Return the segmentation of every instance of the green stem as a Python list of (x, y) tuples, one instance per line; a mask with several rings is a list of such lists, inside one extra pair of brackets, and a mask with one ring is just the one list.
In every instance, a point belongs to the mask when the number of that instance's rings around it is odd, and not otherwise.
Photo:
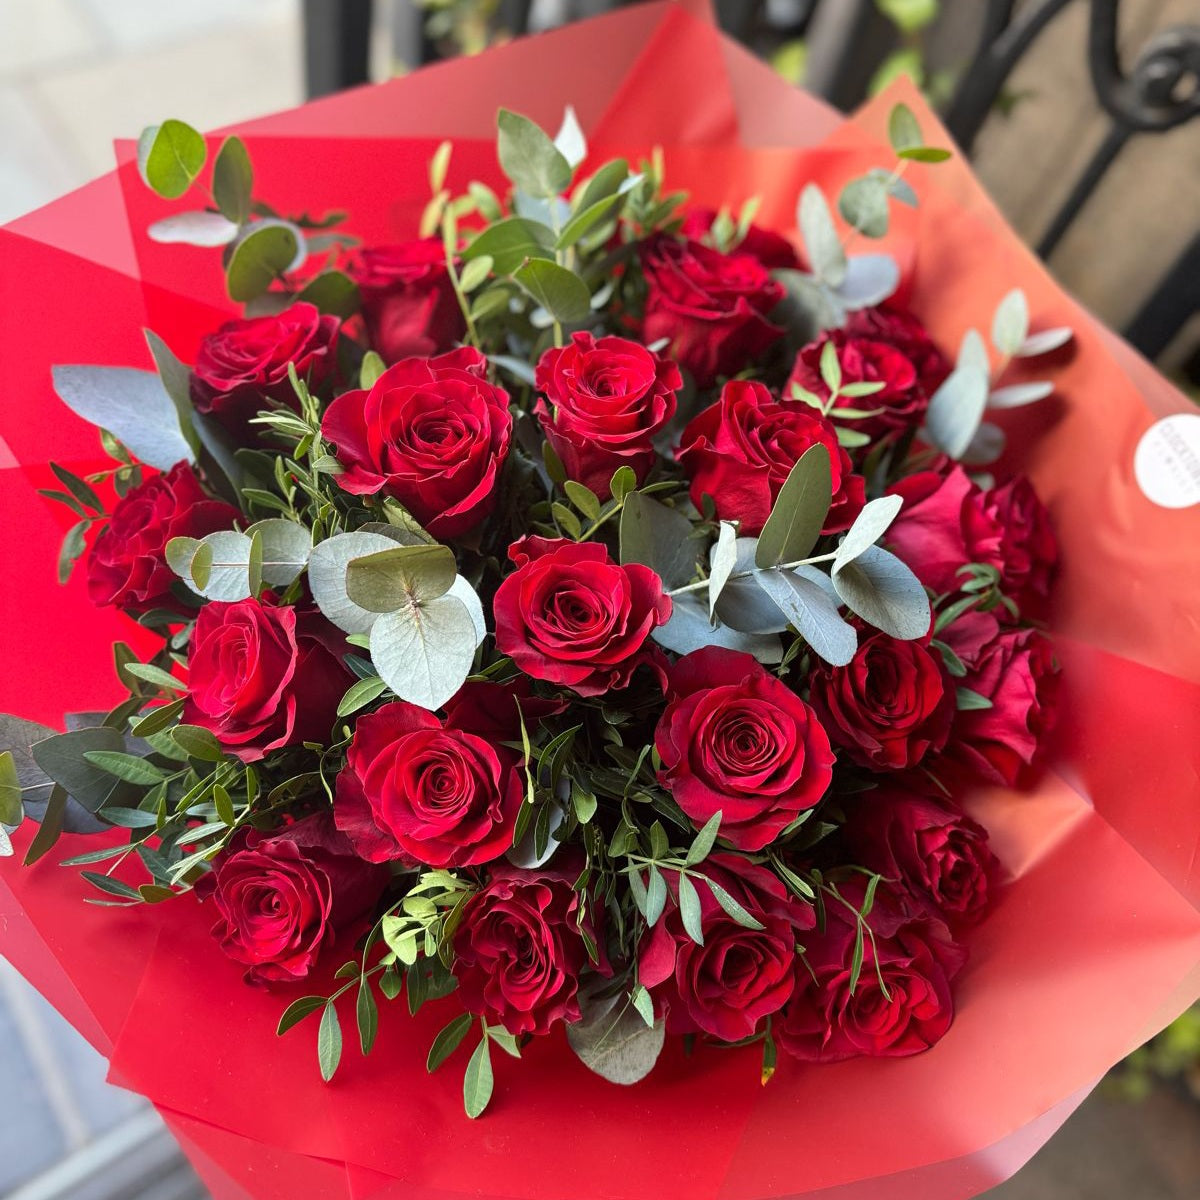
[[(762, 570), (771, 570), (786, 571), (805, 565), (809, 565), (832, 560), (836, 557), (835, 552), (785, 563), (780, 563), (770, 568), (757, 568), (753, 570), (734, 572), (728, 576), (728, 580), (747, 578), (757, 574)], [(673, 596), (703, 589), (708, 587), (710, 580), (706, 578), (671, 590), (666, 594)]]

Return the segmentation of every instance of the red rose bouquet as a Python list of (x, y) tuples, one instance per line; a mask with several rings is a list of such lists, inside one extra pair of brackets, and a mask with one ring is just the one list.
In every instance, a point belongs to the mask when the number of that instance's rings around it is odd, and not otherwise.
[[(68, 717), (66, 731), (4, 717), (3, 821), (29, 864), (63, 841), (76, 876), (34, 869), (5, 879), (17, 915), (54, 909), (56, 954), (88, 973), (83, 1022), (103, 1045), (119, 1018), (114, 1077), (149, 1091), (198, 1156), (248, 1158), (220, 1138), (246, 1135), (271, 1150), (274, 1188), (318, 1194), (559, 1195), (582, 1169), (587, 1197), (623, 1194), (605, 1164), (658, 1162), (663, 1136), (682, 1138), (679, 1168), (663, 1194), (804, 1194), (970, 1155), (1043, 1114), (1047, 1133), (1106, 1052), (1058, 1056), (1031, 1112), (1027, 1088), (998, 1084), (965, 1132), (939, 1107), (990, 1038), (1031, 1026), (1004, 998), (1023, 979), (1047, 1029), (1110, 954), (1092, 929), (1121, 944), (1126, 888), (1164, 923), (1157, 957), (1105, 1023), (1115, 1028), (1180, 980), (1197, 933), (1185, 883), (1159, 893), (1142, 853), (1176, 881), (1178, 849), (1162, 843), (1127, 856), (1077, 801), (1091, 787), (1117, 822), (1103, 721), (1133, 719), (1076, 645), (1095, 547), (1043, 464), (1055, 409), (1083, 404), (1069, 355), (1097, 355), (1022, 263), (973, 264), (938, 192), (938, 170), (953, 170), (933, 120), (901, 102), (888, 111), (887, 136), (838, 160), (791, 155), (755, 208), (712, 196), (723, 145), (652, 148), (637, 124), (611, 144), (567, 112), (556, 137), (514, 108), (499, 108), (495, 138), (406, 143), (395, 178), (413, 219), (407, 241), (361, 198), (389, 194), (370, 143), (326, 145), (299, 179), (289, 139), (205, 138), (175, 120), (147, 130), (122, 174), (146, 279), (151, 372), (129, 366), (56, 366), (54, 390), (74, 415), (99, 428), (107, 466), (63, 454), (35, 482), (69, 519), (59, 574), (80, 560), (91, 601), (124, 615), (79, 637), (81, 656), (110, 647), (122, 693), (110, 711)], [(808, 1127), (831, 1139), (870, 1111), (866, 1164), (847, 1176), (834, 1147), (784, 1171), (774, 1150)], [(521, 1139), (570, 1113), (589, 1113), (596, 1136), (523, 1174), (504, 1167)], [(1022, 1153), (1013, 1147), (928, 1193), (965, 1196)], [(970, 325), (950, 326), (922, 288), (972, 297)], [(512, 1080), (475, 1141), (448, 1099), (479, 1117), (501, 1080)], [(194, 1031), (161, 1046), (175, 998), (185, 995)], [(669, 9), (668, 32), (717, 47), (706, 27)], [(746, 1116), (715, 1128), (700, 1096), (722, 1096)], [(1073, 970), (1041, 973), (1037, 956), (1069, 940)], [(955, 253), (939, 257), (938, 229), (914, 226), (929, 202)], [(42, 335), (57, 360), (73, 347), (62, 329)], [(320, 215), (343, 186), (350, 216)], [(57, 976), (18, 944), (32, 975)], [(1122, 887), (1102, 887), (1105, 856)]]

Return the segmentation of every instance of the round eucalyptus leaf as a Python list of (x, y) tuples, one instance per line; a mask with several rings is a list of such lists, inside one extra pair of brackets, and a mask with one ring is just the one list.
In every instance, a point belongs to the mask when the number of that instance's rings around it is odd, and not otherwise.
[(312, 549), (312, 532), (298, 523), (282, 518), (272, 518), (255, 523), (246, 530), (247, 535), (252, 536), (257, 533), (261, 540), (263, 558), (262, 565), (262, 580), (272, 586), (286, 586), (295, 580), (307, 565)]
[(185, 193), (202, 170), (207, 157), (207, 148), (203, 137), (193, 128), (181, 121), (170, 119), (157, 126), (150, 127), (143, 131), (138, 143), (138, 165), (140, 174), (147, 185), (159, 195), (167, 199), (176, 199)]
[(302, 239), (295, 227), (283, 222), (263, 221), (255, 224), (235, 246), (226, 269), (227, 286), (230, 297), (237, 302), (245, 303), (259, 297), (289, 270), (293, 268), (301, 253)]
[(880, 254), (855, 255), (848, 259), (844, 279), (837, 289), (837, 295), (846, 308), (856, 310), (877, 305), (887, 299), (896, 291), (900, 281), (900, 271), (895, 259), (888, 255)]
[(835, 666), (845, 665), (851, 661), (857, 647), (857, 632), (839, 614), (836, 603), (830, 598), (823, 587), (806, 576), (790, 572), (764, 571), (757, 576), (757, 583), (779, 607), (790, 623), (820, 657)]
[(311, 552), (308, 568), (308, 582), (315, 601), (326, 618), (343, 631), (353, 634), (367, 633), (380, 614), (361, 607), (349, 598), (346, 587), (346, 574), (350, 560), (394, 548), (398, 543), (389, 536), (373, 532), (358, 531), (336, 535), (317, 544)]
[(567, 1037), (572, 1050), (589, 1069), (613, 1083), (631, 1085), (646, 1077), (654, 1066), (664, 1045), (666, 1024), (661, 1016), (649, 1027), (631, 1003), (626, 1003), (624, 998), (617, 998), (614, 1003), (582, 1004), (582, 1020), (567, 1026)]
[(196, 211), (174, 214), (150, 225), (146, 231), (151, 240), (164, 244), (182, 243), (203, 247), (215, 247), (229, 244), (237, 237), (238, 227), (221, 214), (204, 211)]
[(747, 653), (764, 664), (773, 664), (782, 661), (782, 644), (776, 634), (745, 633), (723, 624), (712, 625), (705, 606), (694, 594), (687, 593), (673, 598), (672, 616), (666, 624), (652, 631), (652, 637), (661, 645), (675, 653), (684, 655), (707, 646), (715, 646)]
[(908, 567), (897, 557), (877, 546), (871, 546), (852, 561), (833, 569), (832, 580), (838, 595), (848, 608), (876, 628), (898, 639), (910, 640), (925, 636), (931, 624), (930, 603), (924, 587)]
[(380, 675), (399, 698), (432, 711), (441, 707), (457, 692), (471, 671), (477, 642), (475, 623), (465, 604), (455, 596), (443, 595), (427, 603), (415, 604), (396, 612), (379, 615), (370, 629), (370, 652), (372, 661)]

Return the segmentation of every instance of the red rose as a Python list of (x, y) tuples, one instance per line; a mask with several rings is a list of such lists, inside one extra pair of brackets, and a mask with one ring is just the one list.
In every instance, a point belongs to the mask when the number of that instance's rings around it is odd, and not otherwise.
[(589, 487), (602, 501), (611, 497), (610, 481), (617, 468), (628, 464), (641, 484), (657, 458), (651, 439), (674, 415), (681, 378), (676, 365), (632, 341), (615, 337), (594, 338), (589, 332), (578, 332), (567, 347), (546, 349), (537, 366), (536, 385), (547, 399), (539, 399), (535, 410), (547, 439), (563, 463), (568, 477)]
[(430, 360), (408, 359), (385, 371), (369, 390), (352, 390), (335, 399), (324, 416), (321, 432), (337, 446), (337, 456), (347, 470), (335, 478), (343, 489), (359, 496), (384, 491), (398, 499), (433, 536), (442, 540), (459, 536), (485, 519), (494, 509), (499, 472), (508, 453), (512, 426), (506, 391), (487, 382), (487, 359), (474, 348), (463, 348)]
[(748, 654), (711, 647), (683, 656), (669, 671), (670, 702), (659, 721), (654, 741), (664, 767), (658, 776), (684, 813), (700, 828), (718, 811), (723, 812), (719, 835), (739, 850), (756, 851), (766, 846), (804, 810), (818, 803), (830, 783), (834, 759), (828, 737), (807, 704)]
[(386, 871), (367, 866), (354, 855), (348, 840), (336, 831), (327, 813), (319, 813), (269, 834), (253, 829), (240, 831), (214, 861), (212, 870), (196, 888), (203, 897), (211, 896), (220, 914), (212, 932), (228, 956), (247, 966), (246, 980), (253, 983), (290, 982), (307, 977), (324, 946), (373, 907), (390, 878)]
[(1057, 561), (1057, 545), (1046, 510), (1027, 479), (1020, 476), (1006, 484), (988, 491), (983, 502), (987, 512), (1002, 530), (999, 554), (1003, 590), (1027, 614), (1040, 614), (1048, 597)]
[[(875, 936), (863, 940), (862, 965), (856, 988), (851, 989), (857, 925), (855, 915), (837, 901), (827, 899), (825, 931), (805, 937), (805, 965), (798, 967), (796, 994), (772, 1030), (780, 1046), (801, 1061), (830, 1062), (858, 1056), (906, 1057), (930, 1048), (946, 1033), (954, 1017), (950, 983), (965, 962), (965, 951), (953, 941), (945, 924), (932, 918), (904, 916), (889, 910), (881, 891), (868, 920)], [(850, 884), (841, 886), (842, 895), (855, 907), (861, 905), (862, 885)], [(887, 990), (880, 988), (880, 975)]]
[(351, 272), (361, 295), (361, 309), (371, 346), (389, 364), (411, 357), (428, 357), (451, 349), (465, 334), (465, 321), (446, 266), (444, 245), (439, 237), (363, 249)]
[(983, 493), (957, 464), (944, 476), (929, 470), (901, 479), (888, 492), (901, 497), (904, 505), (885, 536), (886, 543), (907, 564), (926, 587), (938, 594), (957, 592), (966, 578), (957, 571), (969, 562), (1001, 566), (1002, 528)]
[(837, 349), (844, 383), (870, 382), (884, 384), (881, 390), (861, 398), (839, 398), (833, 412), (840, 408), (883, 410), (873, 417), (853, 420), (852, 427), (876, 439), (895, 431), (905, 431), (919, 425), (928, 405), (929, 395), (920, 383), (916, 367), (903, 351), (888, 343), (849, 335), (845, 330), (833, 330), (799, 351), (783, 395), (790, 398), (792, 385), (796, 384), (824, 400), (828, 399), (830, 392), (821, 375), (820, 360), (825, 345), (831, 342)]
[[(849, 314), (844, 328), (848, 338), (882, 342), (901, 352), (915, 367), (919, 384), (927, 396), (931, 397), (952, 370), (953, 365), (933, 341), (923, 324), (912, 314), (888, 302), (880, 306), (853, 311)], [(874, 407), (869, 401), (863, 407)]]
[(660, 234), (642, 244), (641, 261), (647, 288), (642, 336), (647, 345), (667, 338), (672, 358), (691, 373), (700, 389), (713, 385), (719, 376), (732, 376), (783, 336), (783, 330), (769, 321), (766, 315), (783, 299), (784, 290), (757, 259), (746, 253), (725, 255), (694, 241), (683, 242)]
[(307, 741), (326, 741), (340, 700), (352, 676), (329, 640), (335, 632), (319, 615), (249, 599), (233, 603), (209, 602), (200, 610), (191, 638), (188, 685), (183, 721), (209, 729), (229, 752), (247, 762), (259, 760), (269, 751)]
[(574, 1022), (581, 1018), (577, 995), (579, 975), (588, 957), (580, 926), (579, 898), (571, 886), (578, 873), (543, 867), (535, 872), (504, 865), (492, 869), (490, 882), (467, 902), (454, 936), (454, 970), (463, 1007), (501, 1025), (513, 1035), (545, 1034), (556, 1021)]
[[(745, 235), (735, 248), (737, 253), (752, 256), (768, 269), (779, 268), (796, 269), (801, 266), (800, 259), (792, 245), (781, 235), (757, 225), (749, 224)], [(681, 235), (690, 240), (700, 241), (710, 230), (717, 216), (717, 210), (705, 207), (689, 209), (679, 231)]]
[(938, 654), (921, 641), (900, 641), (880, 631), (861, 640), (852, 661), (843, 667), (819, 663), (810, 678), (810, 702), (835, 745), (842, 747), (853, 761), (872, 770), (901, 770), (914, 766), (945, 745), (955, 710), (955, 694)]
[(434, 714), (406, 702), (394, 702), (359, 718), (344, 769), (337, 778), (335, 820), (363, 858), (373, 862), (396, 860), (436, 867), (480, 865), (500, 857), (512, 844), (513, 829), (523, 796), (523, 784), (516, 771), (518, 754), (448, 720), (444, 725)]
[(736, 900), (763, 928), (753, 930), (737, 922), (722, 909), (702, 878), (693, 884), (699, 897), (703, 946), (693, 941), (684, 928), (678, 905), (678, 874), (664, 871), (673, 901), (639, 947), (638, 979), (654, 993), (658, 1008), (666, 1010), (668, 1031), (675, 1033), (703, 1032), (727, 1042), (753, 1035), (763, 1017), (778, 1012), (795, 989), (797, 931), (811, 930), (816, 923), (812, 908), (791, 897), (774, 873), (735, 854), (717, 853), (705, 860), (697, 870)]
[(851, 459), (838, 442), (835, 428), (815, 410), (801, 403), (776, 401), (762, 383), (730, 380), (723, 389), (719, 400), (696, 416), (685, 428), (677, 456), (690, 480), (692, 502), (699, 508), (706, 493), (714, 499), (718, 518), (741, 521), (739, 532), (745, 537), (760, 533), (778, 493), (795, 463), (812, 445), (823, 444), (830, 454), (833, 501), (824, 532), (829, 533), (848, 529), (865, 501), (864, 479), (852, 473)]
[(966, 665), (968, 674), (957, 682), (988, 700), (991, 707), (957, 710), (945, 755), (963, 766), (975, 777), (1011, 786), (1034, 759), (1052, 716), (1052, 699), (1057, 676), (1049, 643), (1032, 629), (1002, 629), (994, 614), (975, 611), (958, 618), (940, 635)]
[(289, 379), (288, 364), (294, 364), (297, 375), (315, 391), (336, 373), (336, 351), (339, 323), (337, 317), (321, 314), (314, 305), (298, 301), (277, 315), (230, 321), (203, 339), (191, 377), (191, 398), (198, 412), (211, 413), (236, 437), (253, 440), (260, 427), (248, 423), (259, 411), (269, 408), (269, 399), (296, 409), (299, 403)]
[(174, 537), (201, 538), (209, 533), (232, 528), (240, 519), (240, 513), (230, 505), (207, 496), (191, 467), (182, 461), (165, 474), (155, 475), (131, 490), (115, 504), (111, 518), (91, 548), (87, 562), (87, 580), (90, 599), (96, 605), (114, 605), (141, 613), (157, 607), (179, 609), (179, 603), (170, 590), (179, 579), (166, 563), (164, 546)]
[(661, 672), (662, 654), (646, 644), (652, 630), (670, 620), (671, 602), (657, 573), (642, 565), (614, 563), (603, 545), (528, 537), (512, 544), (508, 554), (518, 568), (502, 582), (495, 596), (496, 647), (529, 676), (570, 688), (582, 696), (593, 696), (627, 685), (635, 669), (644, 663)]
[(851, 861), (894, 882), (901, 893), (957, 929), (974, 925), (987, 914), (1001, 868), (989, 847), (987, 831), (968, 816), (937, 799), (886, 785), (861, 794), (841, 831)]

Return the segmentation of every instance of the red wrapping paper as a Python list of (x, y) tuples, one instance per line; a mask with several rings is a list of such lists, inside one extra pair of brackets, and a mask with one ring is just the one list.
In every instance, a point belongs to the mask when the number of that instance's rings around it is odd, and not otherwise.
[[(1062, 712), (1047, 771), (1032, 791), (981, 790), (970, 798), (1012, 880), (995, 912), (973, 937), (953, 1029), (930, 1053), (911, 1059), (804, 1066), (784, 1060), (769, 1087), (760, 1087), (755, 1052), (670, 1046), (649, 1080), (625, 1090), (589, 1074), (558, 1036), (536, 1041), (522, 1063), (498, 1062), (496, 1102), (478, 1123), (463, 1118), (458, 1073), (424, 1074), (425, 1049), (451, 1010), (430, 1004), (414, 1019), (389, 1009), (371, 1058), (349, 1052), (333, 1085), (320, 1083), (310, 1031), (272, 1036), (290, 993), (248, 988), (207, 932), (213, 915), (191, 899), (128, 911), (84, 905), (87, 885), (55, 862), (83, 848), (70, 838), (33, 869), (0, 866), (0, 949), (111, 1062), (112, 1080), (150, 1097), (217, 1198), (615, 1200), (651, 1194), (664, 1200), (960, 1200), (1006, 1179), (1055, 1131), (1106, 1069), (1200, 994), (1200, 651), (1194, 597), (1200, 593), (1200, 511), (1158, 509), (1140, 493), (1131, 468), (1136, 441), (1155, 419), (1190, 406), (1141, 359), (1063, 294), (1009, 229), (961, 161), (911, 170), (922, 206), (897, 221), (886, 246), (902, 263), (908, 300), (942, 345), (953, 347), (968, 324), (985, 328), (998, 297), (1015, 285), (1026, 290), (1035, 328), (1069, 323), (1077, 337), (1052, 401), (1003, 415), (1017, 456), (1050, 509), (1064, 552), (1052, 626), (1063, 667)], [(500, 180), (492, 139), (495, 109), (503, 103), (554, 127), (566, 102), (578, 111), (595, 159), (665, 147), (669, 184), (712, 206), (763, 195), (762, 223), (788, 230), (801, 183), (814, 178), (832, 195), (847, 178), (890, 159), (881, 130), (893, 94), (844, 123), (822, 104), (789, 87), (703, 20), (704, 4), (653, 3), (241, 126), (263, 193), (280, 207), (348, 208), (350, 229), (370, 242), (411, 235), (426, 198), (425, 161), (443, 136), (456, 140), (449, 185)], [(229, 309), (212, 253), (149, 242), (144, 228), (170, 209), (141, 186), (126, 142), (116, 172), (1, 230), (0, 337), (10, 375), (0, 425), (0, 554), (11, 575), (0, 630), (0, 709), (57, 725), (66, 711), (100, 708), (118, 697), (108, 643), (138, 638), (132, 621), (88, 605), (81, 575), (59, 590), (53, 567), (65, 519), (34, 490), (48, 484), (50, 457), (82, 472), (98, 465), (95, 432), (64, 409), (50, 390), (49, 365), (65, 361), (150, 366), (139, 328), (149, 325), (185, 359)], [(945, 136), (919, 98), (900, 88), (934, 145)], [(14, 836), (19, 857), (33, 830)]]

